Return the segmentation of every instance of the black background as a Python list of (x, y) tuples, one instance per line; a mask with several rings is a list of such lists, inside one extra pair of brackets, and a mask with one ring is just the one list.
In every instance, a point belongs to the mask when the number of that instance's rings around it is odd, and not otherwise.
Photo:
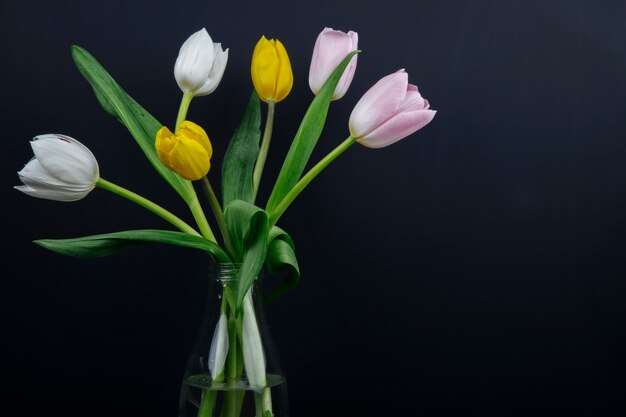
[(145, 195), (192, 222), (180, 199), (154, 172), (124, 128), (104, 113), (70, 59), (69, 45), (75, 43), (89, 50), (127, 91), (161, 121), (172, 126), (181, 96), (172, 74), (179, 44), (202, 26), (231, 52), (224, 79), (214, 94), (194, 100), (189, 117), (207, 128), (215, 149), (213, 183), (219, 183), (219, 163), (251, 91), (248, 62), (259, 35), (281, 38), (290, 55), (296, 83), (290, 96), (278, 106), (275, 131), (260, 196), (264, 202), (311, 96), (307, 82), (309, 61), (316, 36), (324, 26), (358, 31), (362, 51), (349, 94), (332, 106), (327, 125), (312, 160), (317, 160), (347, 136), (347, 121), (354, 103), (380, 77), (404, 67), (438, 114), (430, 125), (400, 143), (377, 151), (355, 146), (326, 170), (298, 199), (280, 222), (296, 241), (303, 282), (293, 293), (268, 308), (270, 326), (289, 381), (291, 413), (295, 417), (359, 415), (490, 415), (583, 413), (596, 416), (626, 410), (626, 220), (626, 4), (619, 1), (415, 1), (353, 2), (318, 0), (306, 4), (293, 1), (3, 1), (1, 5), (1, 147), (3, 227), (2, 343), (3, 415), (115, 415), (176, 416), (180, 380), (205, 302), (207, 259), (202, 253), (180, 248), (152, 245), (100, 260), (80, 260), (51, 254), (29, 242), (37, 238), (61, 238), (129, 229), (169, 227), (166, 223), (126, 201), (100, 190), (73, 204), (30, 198), (10, 188), (19, 183), (16, 173), (32, 155), (28, 142), (35, 134), (62, 132), (83, 141), (97, 156), (103, 177)]

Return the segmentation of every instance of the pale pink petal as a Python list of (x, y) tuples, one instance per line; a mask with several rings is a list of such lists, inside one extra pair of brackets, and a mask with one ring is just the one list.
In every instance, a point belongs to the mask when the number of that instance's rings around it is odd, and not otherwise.
[(396, 113), (398, 108), (404, 100), (407, 90), (408, 76), (403, 69), (398, 72), (385, 76), (366, 92), (356, 105), (351, 114), (349, 122), (349, 128), (352, 136), (356, 138), (360, 138), (368, 134)]
[(401, 113), (391, 118), (367, 135), (359, 139), (358, 142), (367, 147), (372, 148), (381, 148), (392, 144), (406, 137), (427, 125), (434, 117), (437, 111), (429, 110), (418, 110)]
[[(357, 49), (358, 35), (354, 32), (346, 33), (329, 28), (325, 28), (318, 36), (314, 49), (309, 74), (309, 84), (312, 91), (317, 94), (332, 73), (345, 57), (349, 53)], [(356, 55), (350, 62), (340, 79), (333, 95), (333, 99), (337, 99), (343, 96), (347, 90), (353, 78), (356, 67)]]
[[(358, 54), (353, 56), (340, 79), (332, 98), (333, 100), (337, 100), (343, 97), (347, 91), (353, 79), (356, 70), (357, 64)], [(351, 41), (347, 48), (347, 52), (344, 53), (344, 57), (340, 59), (339, 63), (349, 53), (358, 49), (358, 35), (356, 32), (350, 31), (347, 35)]]
[(321, 45), (324, 34), (334, 29), (326, 27), (318, 36), (316, 40), (311, 61), (309, 76), (309, 85), (314, 94), (317, 94), (328, 76), (329, 75), (324, 76), (325, 69), (324, 54), (321, 48)]
[(425, 101), (417, 90), (408, 90), (404, 99), (402, 103), (399, 107), (397, 111), (400, 112), (419, 110), (423, 110), (425, 106)]

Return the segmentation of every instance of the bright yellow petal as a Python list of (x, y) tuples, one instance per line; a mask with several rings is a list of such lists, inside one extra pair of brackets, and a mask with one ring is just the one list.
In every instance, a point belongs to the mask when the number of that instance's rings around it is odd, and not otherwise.
[(166, 166), (171, 169), (170, 165), (170, 161), (169, 154), (174, 146), (176, 140), (172, 132), (165, 126), (164, 126), (157, 132), (156, 136), (155, 147), (159, 158), (162, 163)]
[(288, 54), (282, 43), (278, 40), (276, 40), (276, 51), (280, 63), (276, 86), (275, 97), (274, 97), (277, 102), (282, 101), (291, 91), (293, 84), (293, 74)]
[(257, 93), (262, 100), (266, 102), (275, 97), (277, 80), (280, 65), (280, 61), (276, 49), (276, 44), (275, 40), (267, 40), (263, 35), (255, 47), (253, 55), (251, 67), (251, 74), (254, 86)]
[(205, 149), (210, 159), (212, 155), (212, 146), (209, 138), (205, 130), (200, 126), (190, 121), (186, 120), (180, 124), (177, 134), (179, 136), (185, 137), (186, 139), (193, 140), (197, 142)]
[(183, 177), (189, 180), (196, 180), (200, 179), (206, 175), (210, 168), (210, 157), (204, 147), (199, 143), (194, 140), (191, 140), (184, 137), (179, 137), (179, 139), (170, 153), (171, 169), (179, 174)]

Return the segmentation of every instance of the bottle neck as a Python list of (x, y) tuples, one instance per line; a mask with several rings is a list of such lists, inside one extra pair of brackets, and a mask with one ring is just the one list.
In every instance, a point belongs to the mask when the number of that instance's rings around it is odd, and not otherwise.
[[(236, 292), (239, 284), (239, 273), (241, 264), (237, 263), (218, 263), (220, 264), (215, 264), (212, 276), (217, 287), (217, 292), (220, 299), (226, 291)], [(260, 289), (263, 275), (261, 271), (255, 279), (251, 288), (252, 296), (256, 299), (256, 295), (261, 293)]]

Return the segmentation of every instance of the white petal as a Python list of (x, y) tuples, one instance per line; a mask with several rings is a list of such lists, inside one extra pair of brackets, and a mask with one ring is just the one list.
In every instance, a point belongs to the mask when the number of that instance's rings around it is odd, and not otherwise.
[(203, 85), (207, 78), (214, 60), (214, 46), (212, 40), (205, 28), (199, 31), (194, 33), (185, 41), (181, 47), (175, 64), (174, 71), (175, 78), (179, 86), (183, 92), (191, 92), (196, 90)]
[(212, 380), (224, 372), (224, 367), (227, 356), (229, 345), (227, 320), (226, 315), (222, 314), (219, 319), (215, 329), (212, 341), (208, 358), (208, 365)]
[(37, 159), (47, 173), (62, 182), (86, 188), (92, 186), (99, 179), (99, 170), (97, 162), (95, 158), (89, 149), (73, 138), (67, 136), (55, 134), (37, 136), (31, 143), (31, 146)]
[(52, 176), (45, 169), (36, 158), (34, 158), (26, 164), (22, 170), (18, 172), (21, 181), (27, 184), (45, 184), (58, 187), (67, 185), (69, 184)]
[(265, 365), (265, 357), (261, 341), (260, 334), (256, 317), (252, 303), (251, 296), (252, 289), (250, 289), (244, 298), (243, 307), (242, 339), (244, 363), (247, 377), (250, 385), (257, 388), (264, 387), (268, 384), (266, 382)]
[(54, 190), (57, 189), (73, 193), (79, 193), (88, 192), (95, 187), (92, 185), (85, 186), (66, 183), (61, 181), (54, 177), (50, 176), (37, 159), (31, 159), (22, 170), (18, 172), (18, 176), (23, 183), (33, 188), (40, 189)]
[(75, 192), (71, 193), (60, 189), (50, 189), (34, 188), (30, 186), (26, 185), (16, 186), (14, 188), (26, 194), (34, 197), (58, 201), (67, 202), (75, 201), (79, 200), (83, 198), (88, 194), (90, 190), (81, 193)]
[(228, 59), (228, 49), (222, 51), (221, 44), (217, 43), (215, 45), (215, 58), (213, 62), (211, 70), (205, 83), (200, 88), (195, 91), (194, 96), (203, 96), (212, 93), (220, 83), (223, 76)]

